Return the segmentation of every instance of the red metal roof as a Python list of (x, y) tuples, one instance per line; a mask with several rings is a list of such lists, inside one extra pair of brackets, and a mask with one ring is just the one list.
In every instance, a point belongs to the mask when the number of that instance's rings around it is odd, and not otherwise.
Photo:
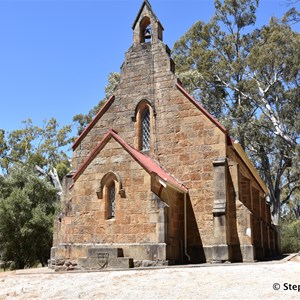
[(145, 155), (132, 147), (125, 142), (114, 130), (110, 129), (103, 139), (99, 142), (95, 148), (90, 154), (78, 170), (73, 176), (74, 181), (76, 181), (80, 175), (86, 168), (90, 163), (96, 156), (104, 147), (111, 138), (114, 138), (133, 158), (150, 174), (156, 174), (167, 183), (168, 183), (176, 187), (185, 192), (188, 190), (184, 185), (180, 183), (173, 177), (165, 171), (155, 162), (148, 156)]
[(99, 111), (95, 117), (93, 119), (88, 125), (85, 129), (76, 140), (72, 146), (73, 151), (74, 151), (81, 141), (88, 133), (97, 122), (103, 115), (107, 110), (111, 104), (114, 100), (114, 95), (112, 95), (103, 106)]
[(207, 117), (223, 132), (227, 134), (227, 129), (221, 124), (205, 109), (184, 89), (179, 83), (176, 83), (177, 88), (191, 101), (194, 105), (198, 107), (203, 114)]

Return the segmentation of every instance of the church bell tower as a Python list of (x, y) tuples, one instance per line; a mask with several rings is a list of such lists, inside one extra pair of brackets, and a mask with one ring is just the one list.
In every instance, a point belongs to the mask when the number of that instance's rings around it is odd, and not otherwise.
[(160, 22), (153, 11), (149, 2), (145, 0), (142, 5), (134, 22), (132, 28), (134, 32), (134, 44), (135, 46), (141, 43), (150, 42), (154, 43), (158, 41), (158, 40), (163, 41), (163, 28)]

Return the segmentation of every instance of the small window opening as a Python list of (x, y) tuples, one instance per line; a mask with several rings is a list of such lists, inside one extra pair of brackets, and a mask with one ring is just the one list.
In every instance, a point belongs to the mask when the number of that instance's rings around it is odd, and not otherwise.
[(110, 219), (115, 217), (115, 184), (114, 182), (109, 186), (108, 191), (108, 218)]
[(142, 140), (142, 145), (141, 149), (145, 151), (150, 149), (150, 112), (148, 108), (145, 108), (142, 114), (142, 135), (141, 134)]

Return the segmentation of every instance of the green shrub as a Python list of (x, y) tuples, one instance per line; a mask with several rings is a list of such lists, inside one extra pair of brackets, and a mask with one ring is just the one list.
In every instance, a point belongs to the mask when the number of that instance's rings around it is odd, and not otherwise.
[(289, 223), (286, 221), (282, 224), (281, 229), (281, 248), (283, 253), (288, 253), (299, 252), (300, 250), (300, 220), (296, 220)]

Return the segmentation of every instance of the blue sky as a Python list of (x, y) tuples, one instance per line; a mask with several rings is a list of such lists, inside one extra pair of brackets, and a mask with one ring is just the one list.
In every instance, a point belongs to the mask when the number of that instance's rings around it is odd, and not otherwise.
[[(119, 71), (124, 59), (125, 53), (132, 43), (132, 24), (143, 1), (141, 0), (0, 0), (0, 128), (9, 131), (20, 128), (22, 119), (32, 118), (34, 124), (41, 125), (43, 120), (55, 117), (61, 125), (70, 124), (74, 115), (80, 113), (86, 113), (104, 97), (104, 88), (107, 83), (107, 77), (110, 72)], [(164, 27), (164, 41), (171, 49), (176, 41), (198, 20), (208, 21), (214, 13), (213, 0), (150, 0), (153, 9)], [(257, 15), (257, 27), (267, 23), (271, 16), (281, 17), (287, 9), (285, 0), (262, 0)], [(299, 31), (299, 23), (293, 29)]]

